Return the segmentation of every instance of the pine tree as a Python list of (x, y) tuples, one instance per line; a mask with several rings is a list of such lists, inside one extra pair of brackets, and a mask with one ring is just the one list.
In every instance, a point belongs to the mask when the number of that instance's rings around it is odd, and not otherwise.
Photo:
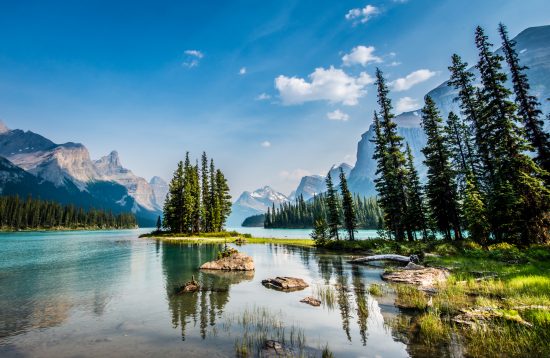
[(391, 205), (391, 200), (388, 182), (389, 172), (389, 162), (387, 150), (387, 144), (384, 136), (382, 130), (379, 117), (375, 110), (373, 123), (375, 135), (372, 141), (375, 146), (373, 158), (377, 163), (376, 177), (374, 181), (378, 196), (377, 197), (378, 202), (384, 213), (384, 222), (388, 229), (390, 234), (397, 231), (396, 224), (398, 219), (393, 217), (393, 212), (390, 211)]
[(338, 200), (337, 195), (338, 197), (337, 191), (335, 190), (330, 172), (326, 176), (327, 197), (328, 217), (327, 223), (329, 228), (330, 237), (339, 240), (339, 232), (340, 220)]
[(452, 110), (449, 114), (445, 128), (445, 135), (447, 139), (449, 151), (451, 155), (451, 160), (454, 168), (458, 168), (457, 173), (457, 184), (461, 192), (465, 189), (466, 176), (474, 173), (473, 159), (471, 155), (473, 147), (468, 134), (468, 128), (456, 114)]
[(490, 233), (490, 228), (486, 208), (482, 197), (478, 189), (473, 180), (469, 176), (466, 179), (466, 184), (463, 207), (463, 215), (466, 222), (466, 228), (469, 234), (469, 238), (482, 245), (487, 247)]
[(408, 208), (407, 217), (408, 225), (415, 231), (421, 231), (423, 239), (427, 239), (428, 238), (426, 213), (421, 185), (418, 173), (414, 165), (414, 158), (409, 144), (407, 142), (406, 149), (406, 156), (407, 162), (406, 161), (407, 176), (407, 188)]
[(529, 68), (520, 64), (518, 55), (515, 49), (515, 41), (509, 39), (506, 27), (501, 23), (499, 26), (499, 31), (502, 41), (502, 48), (511, 72), (511, 78), (515, 94), (515, 101), (518, 108), (518, 113), (523, 124), (527, 138), (537, 153), (536, 161), (546, 172), (550, 172), (550, 136), (543, 128), (544, 124), (541, 118), (542, 114), (539, 103), (536, 97), (530, 94), (530, 85), (525, 71)]
[(161, 216), (158, 216), (156, 224), (157, 230), (158, 231), (160, 231), (162, 226)]
[(340, 180), (340, 187), (342, 198), (342, 202), (344, 222), (344, 226), (348, 234), (349, 240), (355, 240), (355, 233), (357, 230), (357, 222), (355, 206), (351, 192), (349, 191), (346, 178), (342, 168), (340, 166), (340, 172), (339, 176)]
[(216, 172), (216, 192), (217, 200), (219, 204), (219, 220), (218, 224), (217, 231), (222, 231), (224, 227), (226, 221), (231, 212), (231, 208), (232, 204), (231, 201), (231, 197), (229, 193), (229, 187), (225, 178), (221, 170), (217, 169)]
[(488, 185), (489, 181), (493, 180), (494, 174), (494, 170), (492, 167), (491, 152), (485, 137), (489, 123), (483, 120), (482, 115), (484, 104), (478, 90), (474, 85), (475, 75), (467, 70), (469, 64), (465, 62), (455, 53), (452, 57), (452, 64), (449, 68), (451, 75), (448, 85), (453, 87), (458, 90), (458, 97), (454, 99), (460, 102), (461, 111), (465, 118), (471, 125), (467, 127), (466, 136), (469, 137), (473, 134), (475, 141), (475, 149), (471, 147), (471, 152), (469, 156), (471, 160), (470, 166), (473, 173), (473, 177), (476, 182), (481, 181), (479, 184)]
[(402, 150), (402, 145), (403, 138), (397, 134), (397, 125), (393, 119), (392, 106), (391, 101), (388, 96), (389, 92), (381, 70), (377, 68), (376, 73), (376, 82), (381, 119), (380, 124), (383, 132), (384, 140), (386, 146), (387, 164), (387, 171), (384, 179), (387, 193), (385, 208), (388, 212), (388, 216), (393, 220), (394, 232), (397, 240), (403, 240), (406, 234), (409, 240), (413, 240), (412, 229), (406, 225), (406, 214), (408, 210), (407, 206), (405, 182), (406, 178), (405, 159)]
[(221, 219), (220, 212), (220, 204), (218, 194), (217, 184), (216, 177), (216, 172), (213, 159), (211, 159), (210, 162), (210, 209), (211, 213), (210, 215), (212, 222), (212, 231), (216, 231), (220, 226)]
[(447, 142), (442, 129), (442, 120), (436, 107), (435, 103), (430, 96), (425, 96), (425, 105), (422, 111), (422, 124), (427, 137), (427, 145), (422, 151), (426, 158), (424, 162), (427, 167), (427, 171), (428, 182), (426, 186), (426, 194), (430, 207), (430, 214), (439, 231), (442, 232), (447, 240), (451, 240), (451, 230), (454, 234), (454, 239), (457, 240), (462, 238), (460, 226), (459, 213), (455, 180), (455, 174), (451, 168), (449, 161), (450, 154), (447, 146)]
[(184, 211), (183, 187), (184, 177), (184, 166), (182, 161), (180, 161), (169, 185), (169, 191), (166, 198), (163, 210), (164, 222), (164, 226), (173, 232), (182, 233), (184, 228), (183, 218), (184, 216), (183, 209)]
[(486, 121), (491, 123), (487, 137), (490, 147), (493, 151), (493, 166), (495, 170), (494, 180), (490, 189), (488, 204), (492, 231), (497, 241), (517, 242), (523, 244), (534, 242), (544, 242), (548, 240), (548, 214), (550, 202), (550, 192), (539, 178), (543, 177), (544, 173), (525, 152), (530, 148), (521, 136), (521, 132), (516, 123), (518, 119), (515, 114), (516, 110), (515, 104), (508, 99), (511, 93), (505, 86), (507, 77), (501, 70), (502, 57), (491, 52), (491, 46), (482, 28), (478, 27), (476, 31), (476, 43), (479, 53), (479, 60), (477, 67), (480, 73), (483, 86), (482, 95), (486, 106), (483, 113)]
[(314, 227), (313, 231), (310, 236), (314, 241), (316, 247), (322, 247), (326, 245), (330, 240), (330, 236), (328, 227), (326, 222), (324, 218), (319, 218), (314, 221)]
[(201, 226), (203, 232), (211, 232), (212, 230), (211, 208), (210, 197), (210, 181), (208, 164), (208, 160), (206, 152), (203, 152), (201, 159)]
[(199, 165), (197, 161), (196, 165), (191, 168), (192, 182), (192, 190), (191, 194), (193, 199), (193, 208), (191, 216), (192, 220), (192, 226), (191, 231), (194, 235), (201, 231), (201, 218), (202, 213), (201, 194), (200, 179), (199, 170)]
[(183, 233), (189, 233), (193, 232), (194, 217), (195, 203), (195, 198), (194, 175), (193, 173), (194, 169), (191, 164), (189, 156), (189, 151), (186, 154), (184, 165), (183, 190)]

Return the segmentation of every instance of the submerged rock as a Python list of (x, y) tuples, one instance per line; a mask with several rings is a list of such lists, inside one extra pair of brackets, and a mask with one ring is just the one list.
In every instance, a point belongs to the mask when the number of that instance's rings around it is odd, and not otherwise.
[(177, 288), (176, 290), (176, 294), (192, 293), (197, 291), (201, 288), (200, 287), (199, 283), (195, 280), (194, 276), (193, 276), (191, 281), (186, 282), (183, 286)]
[(299, 301), (305, 303), (306, 303), (312, 306), (317, 307), (321, 305), (321, 301), (320, 300), (315, 298), (311, 296), (309, 296)]
[(262, 284), (267, 287), (285, 291), (292, 291), (301, 290), (310, 286), (302, 279), (293, 277), (277, 277), (275, 278), (271, 278), (262, 280)]
[(425, 289), (434, 287), (438, 283), (446, 281), (449, 275), (449, 272), (445, 270), (437, 268), (425, 268), (419, 265), (413, 264), (414, 266), (410, 265), (400, 270), (389, 272), (385, 272), (382, 276), (383, 279), (391, 282), (413, 284)]
[(253, 259), (249, 256), (243, 253), (235, 252), (229, 256), (216, 260), (205, 263), (199, 267), (203, 270), (213, 270), (236, 271), (250, 271), (255, 270)]
[(260, 354), (261, 357), (292, 357), (297, 356), (295, 351), (293, 349), (286, 347), (283, 343), (273, 340), (266, 340)]

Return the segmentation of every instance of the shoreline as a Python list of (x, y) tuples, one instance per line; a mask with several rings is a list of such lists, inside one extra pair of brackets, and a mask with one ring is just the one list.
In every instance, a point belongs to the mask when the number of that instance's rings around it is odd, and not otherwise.
[(264, 238), (250, 237), (242, 235), (236, 236), (226, 236), (228, 237), (218, 236), (207, 237), (201, 236), (188, 236), (166, 235), (155, 235), (153, 232), (148, 234), (140, 235), (139, 238), (151, 239), (168, 243), (180, 244), (184, 243), (197, 244), (218, 244), (231, 243), (239, 245), (244, 244), (275, 244), (308, 247), (314, 247), (314, 240), (305, 238), (301, 239), (273, 238)]

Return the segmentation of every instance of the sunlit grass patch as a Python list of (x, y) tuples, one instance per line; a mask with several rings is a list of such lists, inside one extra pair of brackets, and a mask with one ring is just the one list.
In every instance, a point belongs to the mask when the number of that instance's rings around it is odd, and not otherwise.
[(394, 287), (397, 294), (396, 305), (401, 308), (413, 309), (420, 310), (425, 310), (428, 306), (428, 298), (426, 294), (414, 286), (403, 284), (395, 284)]
[(373, 284), (370, 284), (368, 291), (372, 296), (382, 296), (384, 292), (381, 284), (371, 283)]
[(419, 333), (422, 341), (428, 345), (434, 345), (448, 339), (450, 332), (449, 325), (443, 322), (439, 314), (433, 311), (421, 315), (418, 319)]

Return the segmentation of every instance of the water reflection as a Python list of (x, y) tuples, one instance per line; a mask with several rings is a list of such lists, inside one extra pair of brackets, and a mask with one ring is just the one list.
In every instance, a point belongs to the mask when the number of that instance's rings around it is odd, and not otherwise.
[[(172, 318), (172, 324), (174, 328), (180, 327), (182, 341), (186, 339), (186, 329), (188, 324), (192, 322), (195, 327), (198, 323), (201, 338), (205, 340), (208, 326), (214, 326), (217, 318), (221, 317), (225, 306), (229, 302), (230, 292), (230, 286), (245, 281), (254, 279), (254, 272), (233, 272), (201, 271), (197, 268), (203, 263), (215, 259), (222, 245), (162, 245), (162, 262), (168, 301), (168, 305)], [(199, 291), (194, 293), (176, 294), (176, 289), (194, 276), (201, 286)]]
[(4, 248), (0, 279), (0, 338), (20, 334), (35, 328), (46, 328), (62, 325), (69, 316), (72, 308), (87, 310), (97, 316), (103, 315), (105, 308), (112, 297), (113, 288), (120, 284), (120, 276), (111, 274), (115, 272), (124, 272), (130, 258), (128, 247), (124, 247), (120, 242), (108, 240), (100, 241), (61, 235), (59, 240), (47, 240), (37, 235), (30, 235), (24, 238), (14, 234), (12, 239), (3, 239)]

